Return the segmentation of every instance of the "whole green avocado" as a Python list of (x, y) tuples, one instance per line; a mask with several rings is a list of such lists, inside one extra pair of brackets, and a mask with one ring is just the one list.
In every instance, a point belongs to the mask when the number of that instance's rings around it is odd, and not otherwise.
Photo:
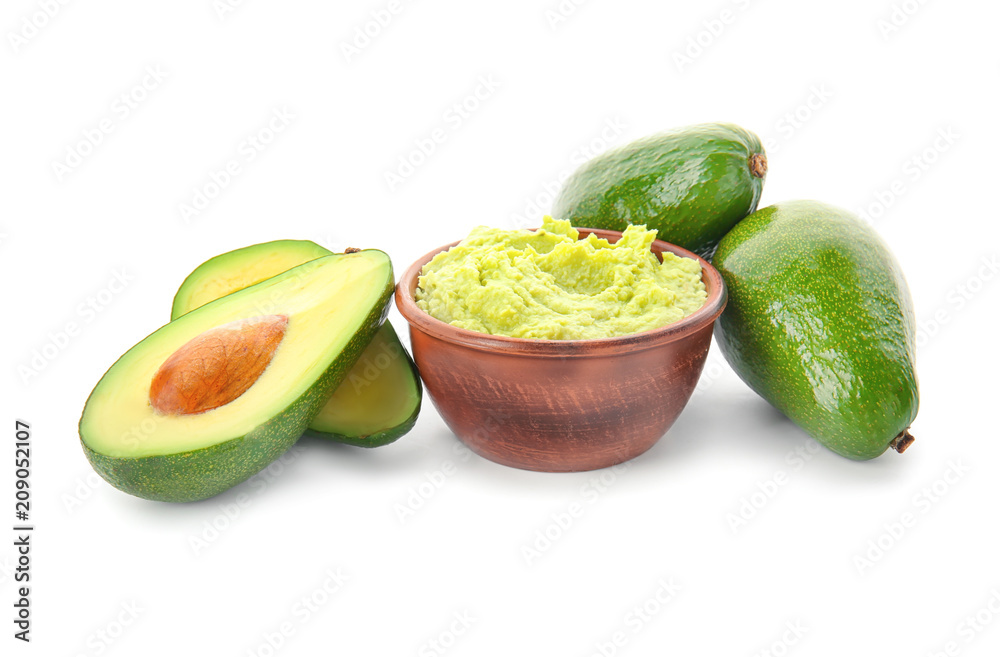
[(667, 131), (641, 139), (602, 154), (586, 162), (567, 179), (554, 203), (552, 215), (558, 219), (568, 219), (575, 226), (623, 231), (629, 225), (642, 225), (658, 231), (658, 239), (686, 248), (708, 259), (722, 237), (738, 222), (757, 208), (767, 170), (767, 159), (759, 137), (736, 125), (725, 123), (706, 123)]
[(901, 452), (914, 440), (907, 431), (918, 410), (918, 388), (915, 370), (915, 322), (910, 295), (900, 267), (878, 234), (866, 223), (847, 211), (815, 201), (793, 201), (766, 207), (745, 218), (722, 240), (712, 261), (728, 285), (729, 303), (716, 325), (715, 335), (727, 361), (749, 386), (825, 446), (846, 457), (860, 461), (877, 457), (890, 446)]

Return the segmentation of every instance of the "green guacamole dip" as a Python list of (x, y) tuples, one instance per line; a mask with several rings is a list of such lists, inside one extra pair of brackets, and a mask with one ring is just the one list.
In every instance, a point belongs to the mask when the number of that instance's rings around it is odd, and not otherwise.
[(567, 340), (615, 337), (660, 327), (686, 317), (703, 305), (707, 296), (698, 261), (664, 252), (662, 265), (649, 249), (657, 231), (631, 225), (615, 245), (593, 235), (582, 240), (569, 222), (546, 217), (539, 231), (491, 229), (480, 225), (460, 244), (434, 257), (421, 271), (416, 292), (417, 306), (437, 319), (455, 326), (479, 332), (510, 337)]

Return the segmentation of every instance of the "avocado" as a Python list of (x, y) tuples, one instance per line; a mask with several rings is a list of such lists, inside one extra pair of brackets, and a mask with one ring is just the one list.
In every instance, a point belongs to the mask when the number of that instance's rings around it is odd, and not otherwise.
[(377, 447), (392, 443), (412, 429), (421, 408), (422, 388), (415, 364), (402, 344), (389, 321), (385, 321), (351, 371), (307, 429), (306, 434), (360, 447)]
[(721, 242), (712, 262), (725, 279), (730, 301), (716, 325), (715, 335), (727, 361), (749, 386), (823, 445), (846, 457), (860, 461), (877, 457), (890, 446), (902, 453), (913, 439), (908, 430), (918, 410), (918, 388), (915, 370), (915, 322), (911, 299), (902, 271), (882, 239), (867, 223), (845, 210), (815, 201), (793, 201), (766, 207), (743, 219)]
[(707, 123), (667, 131), (635, 141), (604, 153), (586, 162), (567, 179), (553, 205), (552, 215), (559, 219), (569, 219), (573, 226), (623, 231), (627, 225), (642, 225), (658, 231), (658, 239), (677, 245), (709, 258), (720, 240), (738, 222), (757, 208), (767, 170), (767, 157), (756, 134), (735, 125), (726, 123)]
[(170, 319), (173, 320), (209, 302), (277, 275), (297, 266), (324, 256), (330, 256), (332, 252), (309, 240), (278, 240), (233, 250), (211, 258), (197, 267), (187, 276), (174, 296)]
[(83, 449), (96, 471), (116, 488), (146, 499), (178, 502), (205, 499), (234, 486), (260, 471), (294, 444), (351, 369), (386, 317), (394, 282), (389, 256), (378, 250), (324, 256), (205, 305), (166, 324), (130, 349), (106, 372), (88, 398), (78, 427)]
[[(386, 320), (345, 379), (309, 426), (308, 434), (338, 442), (364, 447), (388, 445), (407, 433), (414, 425), (421, 407), (422, 387), (415, 365), (390, 324)], [(267, 279), (306, 262), (332, 253), (314, 242), (303, 240), (279, 240), (241, 248), (212, 258), (198, 267), (186, 278), (174, 298), (171, 318), (175, 319), (213, 300)]]

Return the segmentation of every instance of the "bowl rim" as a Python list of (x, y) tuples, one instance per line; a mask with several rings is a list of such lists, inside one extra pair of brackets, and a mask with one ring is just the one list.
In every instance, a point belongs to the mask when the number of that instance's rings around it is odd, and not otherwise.
[[(702, 267), (702, 276), (708, 295), (703, 305), (689, 316), (665, 326), (616, 337), (568, 340), (558, 340), (543, 338), (520, 338), (483, 333), (454, 326), (435, 318), (416, 305), (415, 294), (419, 275), (424, 265), (437, 255), (459, 244), (459, 240), (434, 249), (412, 263), (401, 275), (395, 290), (396, 307), (411, 327), (444, 341), (483, 351), (500, 352), (523, 355), (561, 357), (610, 355), (626, 352), (642, 351), (685, 338), (712, 324), (724, 310), (728, 299), (728, 291), (721, 274), (705, 259), (682, 247), (660, 240), (653, 240), (653, 246), (662, 251), (697, 260)], [(622, 231), (581, 227), (574, 227), (579, 231), (581, 240), (591, 233), (615, 243), (622, 236)]]

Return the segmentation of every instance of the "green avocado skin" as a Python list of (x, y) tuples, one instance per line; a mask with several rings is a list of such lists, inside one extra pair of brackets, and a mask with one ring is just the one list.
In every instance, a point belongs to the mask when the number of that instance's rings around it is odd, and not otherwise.
[(332, 432), (324, 432), (312, 429), (306, 429), (305, 435), (331, 440), (340, 443), (358, 447), (369, 448), (381, 447), (393, 443), (412, 429), (416, 422), (420, 408), (419, 403), (411, 415), (402, 423), (386, 430), (360, 436), (354, 436)]
[[(553, 205), (552, 214), (556, 219), (569, 219), (573, 226), (621, 230), (631, 224), (658, 230), (658, 239), (683, 247), (708, 259), (722, 238), (738, 222), (757, 208), (766, 174), (766, 157), (759, 138), (753, 133), (733, 124), (709, 123), (663, 132), (606, 152), (585, 163), (567, 179)], [(756, 155), (758, 164), (757, 175), (752, 171), (751, 157)]]
[(878, 234), (866, 223), (845, 210), (815, 201), (794, 201), (763, 208), (740, 222), (721, 242), (713, 260), (728, 286), (729, 302), (714, 331), (726, 360), (749, 386), (826, 447), (850, 459), (865, 460), (879, 456), (915, 419), (918, 407), (918, 388), (915, 370), (915, 322), (910, 295), (900, 267)]
[(302, 434), (352, 368), (384, 320), (390, 305), (394, 279), (391, 273), (377, 303), (335, 361), (309, 389), (276, 416), (245, 435), (210, 447), (183, 453), (135, 458), (112, 457), (98, 453), (88, 447), (81, 437), (81, 445), (94, 470), (113, 486), (125, 492), (145, 499), (169, 502), (190, 502), (210, 498), (248, 479), (265, 468), (293, 445)]

